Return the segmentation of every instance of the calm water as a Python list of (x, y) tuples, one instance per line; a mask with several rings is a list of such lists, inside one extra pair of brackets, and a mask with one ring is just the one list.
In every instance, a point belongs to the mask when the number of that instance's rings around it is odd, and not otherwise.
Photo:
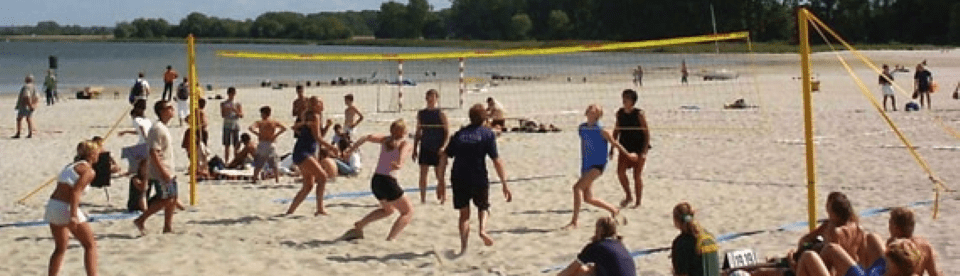
[[(60, 92), (70, 94), (69, 89), (91, 85), (130, 86), (139, 71), (145, 72), (153, 90), (162, 89), (162, 73), (169, 64), (182, 75), (186, 75), (186, 44), (158, 43), (46, 42), (0, 42), (0, 93), (15, 93), (23, 83), (25, 74), (33, 74), (41, 84), (51, 55), (57, 56), (59, 61), (58, 73)], [(455, 51), (459, 49), (423, 47), (396, 47), (225, 44), (199, 44), (197, 48), (199, 76), (202, 84), (213, 84), (217, 87), (256, 84), (265, 79), (280, 80), (304, 80), (328, 82), (335, 78), (370, 78), (395, 80), (397, 76), (397, 62), (292, 62), (220, 58), (215, 56), (215, 50), (237, 50), (308, 53), (378, 53)], [(563, 55), (467, 60), (467, 77), (488, 77), (492, 73), (521, 76), (526, 75), (608, 73), (611, 69), (627, 75), (637, 64), (644, 64), (645, 69), (661, 66), (678, 66), (681, 58), (690, 63), (697, 63), (700, 57), (693, 55), (617, 53), (580, 53)], [(413, 61), (404, 63), (404, 77), (416, 81), (428, 81), (439, 78), (454, 79), (458, 76), (457, 60), (438, 61)]]

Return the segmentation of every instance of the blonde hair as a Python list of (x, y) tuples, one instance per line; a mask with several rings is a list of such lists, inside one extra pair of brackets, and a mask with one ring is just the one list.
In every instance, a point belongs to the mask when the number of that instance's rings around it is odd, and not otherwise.
[(890, 261), (896, 265), (899, 271), (898, 275), (903, 275), (907, 276), (912, 275), (914, 270), (921, 264), (922, 258), (922, 254), (914, 242), (908, 239), (896, 239), (888, 245), (887, 251), (885, 255)]
[(618, 240), (618, 241), (622, 240), (622, 236), (617, 235), (617, 223), (615, 219), (610, 217), (603, 217), (598, 219), (596, 223), (596, 233), (594, 237), (592, 237), (591, 241), (594, 242), (609, 238), (614, 238)]
[(688, 233), (695, 235), (699, 235), (699, 228), (696, 224), (695, 217), (694, 219), (695, 212), (693, 208), (689, 203), (685, 202), (681, 202), (673, 208), (673, 219), (680, 227), (681, 232)]
[(77, 161), (83, 160), (92, 153), (100, 149), (100, 145), (92, 140), (84, 140), (78, 144), (76, 150), (77, 152), (74, 160)]
[(598, 118), (602, 118), (603, 114), (603, 109), (600, 105), (594, 104), (589, 104), (586, 111), (588, 111), (592, 108), (594, 108), (596, 109), (598, 114)]
[(392, 150), (399, 146), (399, 141), (403, 140), (402, 134), (400, 138), (394, 136), (394, 131), (397, 130), (406, 131), (406, 125), (404, 119), (397, 119), (390, 124), (390, 137), (385, 144), (388, 150)]

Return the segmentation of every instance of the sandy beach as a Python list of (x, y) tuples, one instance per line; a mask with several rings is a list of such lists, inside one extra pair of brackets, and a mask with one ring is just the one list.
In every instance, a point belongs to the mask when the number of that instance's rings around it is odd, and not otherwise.
[[(564, 131), (544, 134), (504, 133), (498, 141), (514, 198), (512, 203), (505, 202), (498, 186), (492, 186), (489, 232), (497, 244), (486, 248), (473, 233), (467, 255), (454, 257), (459, 248), (457, 213), (450, 203), (439, 205), (430, 191), (427, 204), (420, 204), (418, 192), (405, 193), (415, 204), (414, 219), (395, 242), (384, 241), (395, 215), (366, 228), (366, 239), (348, 242), (336, 239), (378, 204), (372, 196), (350, 197), (344, 194), (367, 191), (379, 148), (370, 144), (362, 147), (364, 170), (356, 177), (341, 177), (327, 186), (329, 216), (313, 217), (314, 202), (304, 202), (293, 216), (280, 217), (301, 185), (297, 177), (283, 177), (280, 182), (206, 181), (197, 184), (198, 204), (176, 214), (173, 234), (161, 234), (162, 216), (153, 216), (147, 223), (148, 236), (140, 236), (129, 217), (91, 222), (98, 242), (100, 275), (539, 275), (570, 263), (594, 233), (593, 223), (607, 212), (585, 204), (578, 230), (558, 230), (571, 219), (572, 189), (580, 168), (580, 148), (576, 128), (588, 103), (597, 103), (605, 108), (604, 125), (613, 126), (621, 91), (632, 86), (628, 67), (623, 74), (590, 76), (586, 82), (568, 82), (565, 75), (526, 81), (505, 81), (483, 93), (467, 94), (465, 104), (478, 103), (491, 96), (503, 101), (510, 117), (529, 117), (559, 126)], [(721, 250), (750, 248), (764, 258), (780, 256), (794, 245), (807, 228), (779, 230), (782, 226), (806, 220), (806, 177), (803, 142), (803, 127), (798, 55), (786, 54), (759, 54), (735, 59), (753, 59), (753, 66), (732, 68), (744, 72), (734, 83), (705, 82), (693, 77), (689, 86), (679, 86), (679, 69), (649, 69), (638, 105), (646, 111), (651, 124), (652, 146), (644, 173), (643, 207), (622, 211), (630, 224), (619, 228), (631, 253), (667, 247), (678, 233), (671, 220), (672, 206), (686, 200), (697, 209), (699, 222), (715, 235), (763, 231), (720, 243)], [(960, 194), (949, 192), (941, 195), (939, 220), (932, 220), (932, 183), (830, 52), (813, 55), (814, 72), (822, 87), (814, 97), (819, 218), (826, 217), (822, 206), (828, 192), (841, 191), (849, 196), (858, 212), (913, 204), (918, 218), (916, 233), (929, 239), (939, 254), (939, 263), (946, 276), (960, 274), (960, 242), (954, 228), (960, 221)], [(78, 141), (106, 133), (119, 119), (121, 131), (131, 127), (124, 92), (121, 99), (66, 100), (51, 107), (41, 106), (33, 116), (38, 128), (32, 139), (11, 139), (15, 126), (14, 98), (0, 97), (0, 143), (0, 226), (0, 275), (44, 275), (54, 246), (48, 226), (14, 226), (8, 224), (40, 220), (53, 186), (48, 186), (19, 205), (16, 201), (50, 179), (72, 160)], [(913, 65), (925, 59), (941, 89), (933, 95), (933, 111), (902, 112), (906, 96), (897, 94), (898, 112), (888, 113), (936, 174), (952, 189), (960, 189), (960, 138), (944, 130), (941, 124), (960, 131), (960, 102), (949, 97), (960, 77), (960, 51), (872, 51), (864, 53), (876, 63), (904, 64), (912, 71), (895, 77), (901, 87), (912, 88)], [(412, 127), (428, 84), (405, 88), (403, 112), (377, 113), (377, 85), (307, 88), (306, 94), (320, 96), (325, 102), (325, 118), (343, 121), (343, 94), (353, 93), (367, 118), (360, 126), (360, 134), (387, 133), (389, 122), (401, 117)], [(256, 121), (259, 106), (270, 105), (276, 118), (289, 125), (294, 89), (239, 88), (238, 99), (244, 106), (243, 128)], [(102, 189), (90, 189), (82, 199), (81, 209), (92, 215), (116, 215), (126, 210), (128, 177), (116, 177), (109, 188), (110, 202)], [(671, 275), (669, 252), (655, 251), (636, 258), (638, 275)], [(594, 193), (611, 204), (623, 199), (613, 160), (594, 185)], [(208, 102), (210, 151), (222, 157), (219, 100)], [(749, 104), (761, 105), (758, 111), (710, 113), (733, 99), (705, 94), (713, 91), (731, 96), (743, 94)], [(83, 272), (81, 246), (73, 239), (60, 274), (74, 276)], [(126, 162), (118, 157), (122, 148), (136, 143), (136, 136), (109, 136), (105, 146), (126, 171)], [(886, 212), (861, 218), (865, 230), (888, 237)], [(399, 184), (407, 189), (417, 188), (418, 167), (409, 160), (398, 175)], [(880, 97), (876, 74), (856, 62), (856, 71), (875, 97)], [(454, 131), (467, 123), (466, 108), (446, 110)], [(185, 150), (175, 149), (178, 177), (185, 178), (188, 162)], [(277, 148), (284, 153), (291, 151), (295, 139), (288, 133), (279, 138)], [(185, 128), (172, 122), (171, 133), (177, 146)], [(443, 85), (442, 97), (456, 97), (455, 82)], [(180, 202), (189, 203), (189, 188), (181, 183)], [(685, 105), (697, 105), (699, 112), (678, 112)], [(222, 88), (207, 94), (226, 94)], [(157, 119), (150, 107), (147, 118)]]

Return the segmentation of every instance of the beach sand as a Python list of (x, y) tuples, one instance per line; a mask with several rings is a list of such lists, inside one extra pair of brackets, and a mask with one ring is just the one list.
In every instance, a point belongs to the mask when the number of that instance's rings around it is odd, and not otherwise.
[[(477, 220), (473, 219), (469, 253), (454, 258), (459, 246), (456, 212), (449, 203), (440, 206), (429, 192), (427, 204), (420, 204), (418, 192), (405, 193), (415, 204), (414, 219), (394, 243), (384, 241), (396, 215), (367, 227), (365, 240), (346, 242), (336, 239), (378, 204), (372, 196), (326, 200), (328, 216), (314, 217), (315, 202), (305, 201), (293, 216), (279, 217), (289, 206), (276, 200), (293, 198), (300, 186), (297, 178), (283, 177), (279, 185), (267, 180), (256, 185), (241, 181), (208, 181), (197, 184), (198, 204), (176, 214), (173, 234), (161, 235), (162, 215), (152, 217), (147, 223), (148, 236), (141, 237), (129, 218), (91, 223), (98, 241), (100, 275), (535, 275), (552, 268), (569, 264), (593, 235), (595, 219), (607, 215), (603, 210), (585, 205), (578, 230), (558, 231), (569, 221), (572, 207), (571, 188), (576, 180), (580, 163), (579, 139), (574, 129), (588, 103), (599, 103), (607, 110), (602, 123), (612, 126), (622, 89), (631, 87), (628, 67), (619, 75), (591, 76), (587, 83), (568, 83), (563, 75), (531, 81), (505, 81), (483, 93), (465, 95), (465, 104), (479, 103), (491, 95), (506, 104), (509, 116), (529, 116), (564, 129), (561, 133), (533, 134), (504, 133), (498, 141), (513, 191), (514, 201), (506, 204), (498, 186), (491, 186), (491, 213), (488, 230), (497, 244), (486, 248), (476, 235)], [(738, 115), (675, 114), (679, 106), (688, 102), (716, 107), (733, 99), (693, 97), (691, 93), (711, 92), (718, 85), (693, 78), (689, 87), (680, 87), (671, 70), (648, 71), (640, 102), (651, 120), (652, 146), (644, 173), (644, 206), (622, 211), (630, 223), (619, 228), (630, 251), (668, 247), (677, 233), (670, 215), (673, 205), (688, 200), (698, 211), (697, 217), (704, 227), (716, 235), (753, 231), (765, 232), (721, 243), (721, 250), (751, 248), (764, 257), (779, 257), (793, 246), (806, 228), (776, 231), (781, 226), (806, 220), (807, 201), (801, 100), (798, 56), (762, 54), (738, 81), (753, 79), (757, 82), (723, 86), (759, 90), (762, 113), (748, 112), (732, 130), (715, 129), (714, 119), (738, 121)], [(875, 111), (831, 53), (817, 53), (812, 64), (822, 90), (814, 95), (817, 173), (817, 213), (824, 218), (823, 202), (830, 191), (847, 192), (857, 211), (905, 205), (933, 199), (932, 183)], [(12, 139), (15, 112), (0, 112), (0, 176), (0, 224), (39, 220), (53, 187), (46, 187), (20, 205), (15, 202), (58, 173), (72, 158), (79, 140), (105, 134), (118, 119), (122, 130), (130, 127), (126, 100), (109, 98), (98, 100), (68, 100), (51, 107), (41, 106), (34, 117), (39, 129), (33, 139)], [(955, 190), (960, 179), (960, 139), (943, 130), (934, 118), (955, 129), (960, 129), (960, 101), (948, 99), (960, 67), (958, 52), (866, 51), (866, 55), (879, 63), (908, 65), (927, 59), (942, 91), (934, 95), (934, 111), (888, 113), (937, 175)], [(37, 275), (45, 273), (53, 244), (48, 227), (0, 227), (0, 275)], [(917, 234), (929, 238), (938, 252), (941, 269), (948, 275), (960, 274), (960, 245), (952, 228), (960, 222), (960, 194), (946, 192), (941, 196), (939, 220), (933, 220), (931, 205), (913, 207), (918, 216)], [(360, 127), (359, 133), (387, 133), (389, 122), (400, 117), (413, 127), (416, 112), (375, 113), (378, 86), (310, 87), (305, 93), (325, 99), (325, 116), (342, 122), (343, 94), (354, 93), (367, 118)], [(261, 105), (272, 105), (275, 117), (289, 124), (294, 89), (242, 88), (237, 95), (245, 110), (244, 126), (255, 121)], [(114, 214), (125, 210), (128, 178), (113, 178), (109, 203), (101, 189), (90, 189), (82, 199), (82, 209), (90, 214)], [(357, 178), (342, 177), (327, 185), (327, 195), (367, 191), (378, 147), (366, 144), (362, 150), (365, 168)], [(636, 259), (638, 275), (671, 275), (669, 252), (656, 252)], [(624, 198), (616, 177), (614, 160), (594, 186), (596, 196), (615, 204)], [(208, 102), (211, 152), (223, 156), (218, 101)], [(60, 272), (65, 275), (82, 274), (82, 249), (73, 239)], [(427, 84), (404, 88), (405, 109), (421, 108)], [(865, 229), (888, 238), (886, 213), (862, 218)], [(397, 177), (403, 188), (416, 188), (418, 167), (409, 160)], [(135, 143), (136, 136), (110, 137), (105, 146), (118, 161), (121, 148)], [(857, 71), (875, 96), (879, 96), (875, 74), (859, 65)], [(466, 109), (446, 110), (454, 130), (466, 123)], [(177, 172), (183, 180), (188, 161), (184, 150), (176, 149)], [(293, 138), (289, 133), (278, 139), (280, 152), (292, 150)], [(911, 88), (912, 74), (900, 74), (896, 83)], [(184, 129), (174, 122), (171, 131), (177, 146)], [(189, 203), (189, 187), (181, 183), (180, 202)], [(13, 107), (13, 98), (0, 98), (0, 106)], [(663, 127), (686, 121), (687, 130)], [(449, 102), (456, 92), (444, 92), (444, 102)], [(900, 109), (907, 98), (898, 94)], [(146, 114), (153, 120), (152, 102)], [(456, 84), (444, 84), (448, 91)]]

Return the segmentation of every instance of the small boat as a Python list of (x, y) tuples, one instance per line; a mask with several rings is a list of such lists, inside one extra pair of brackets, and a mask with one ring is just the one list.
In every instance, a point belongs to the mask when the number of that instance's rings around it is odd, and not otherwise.
[(720, 70), (704, 71), (702, 72), (702, 76), (704, 81), (719, 80), (727, 80), (739, 78), (739, 74), (737, 72), (726, 69), (718, 69)]

